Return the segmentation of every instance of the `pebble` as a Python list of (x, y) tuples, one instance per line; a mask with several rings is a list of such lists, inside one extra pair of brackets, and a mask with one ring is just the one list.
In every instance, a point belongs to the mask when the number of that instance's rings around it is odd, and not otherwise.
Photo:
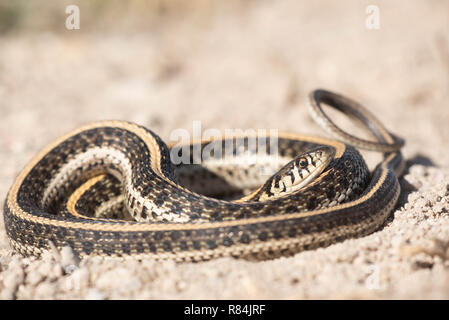
[(76, 255), (74, 253), (71, 247), (67, 246), (66, 246), (61, 249), (60, 253), (61, 261), (62, 268), (64, 269), (65, 273), (72, 273), (78, 266), (80, 261)]
[(92, 288), (88, 290), (87, 295), (87, 300), (102, 300), (106, 299), (105, 295), (100, 291), (94, 288)]
[(55, 286), (51, 283), (47, 282), (42, 282), (36, 287), (35, 292), (35, 298), (38, 299), (48, 299), (54, 296), (54, 294), (56, 290)]

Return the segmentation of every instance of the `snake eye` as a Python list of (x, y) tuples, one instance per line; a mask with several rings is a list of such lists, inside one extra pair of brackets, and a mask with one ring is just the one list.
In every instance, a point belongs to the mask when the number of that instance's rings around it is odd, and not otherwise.
[(307, 159), (305, 158), (300, 158), (298, 164), (299, 162), (299, 166), (302, 168), (303, 168), (307, 167), (308, 163)]

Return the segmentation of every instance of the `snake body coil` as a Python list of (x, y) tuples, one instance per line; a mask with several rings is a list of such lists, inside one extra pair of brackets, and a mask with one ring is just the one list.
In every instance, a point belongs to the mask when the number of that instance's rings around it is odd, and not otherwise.
[[(211, 197), (221, 192), (224, 185), (233, 189), (252, 188), (263, 180), (254, 178), (255, 174), (242, 163), (242, 159), (257, 158), (259, 149), (250, 144), (251, 136), (226, 137), (221, 140), (191, 142), (187, 149), (205, 151), (211, 144), (232, 145), (233, 162), (221, 154), (213, 154), (203, 166), (174, 164), (171, 157), (174, 147), (168, 148), (156, 134), (140, 126), (125, 121), (107, 121), (87, 125), (62, 137), (46, 148), (27, 165), (17, 177), (5, 200), (4, 217), (8, 238), (15, 249), (25, 255), (39, 255), (49, 247), (49, 240), (59, 248), (69, 245), (82, 257), (93, 254), (107, 256), (151, 256), (157, 259), (174, 259), (178, 261), (196, 261), (225, 256), (266, 258), (292, 254), (302, 250), (325, 246), (349, 238), (368, 234), (379, 228), (394, 208), (400, 192), (397, 176), (401, 173), (403, 162), (399, 151), (404, 143), (388, 132), (377, 120), (358, 104), (343, 97), (323, 90), (316, 90), (311, 95), (311, 113), (324, 128), (353, 146), (385, 152), (385, 158), (370, 175), (364, 160), (354, 147), (334, 140), (287, 133), (279, 134), (276, 141), (277, 154), (266, 153), (260, 163), (272, 175), (262, 186), (244, 197), (232, 200), (222, 200)], [(364, 123), (378, 141), (370, 142), (356, 138), (341, 131), (323, 112), (320, 106), (321, 101), (337, 108)], [(198, 182), (200, 176), (207, 176), (208, 186)], [(243, 141), (243, 148), (236, 148), (235, 139)], [(273, 159), (281, 160), (274, 164)]]

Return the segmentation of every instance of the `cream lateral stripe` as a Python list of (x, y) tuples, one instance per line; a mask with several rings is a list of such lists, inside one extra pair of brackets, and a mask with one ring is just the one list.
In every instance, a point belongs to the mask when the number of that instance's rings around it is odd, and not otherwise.
[[(78, 168), (84, 164), (86, 164), (94, 159), (97, 160), (103, 160), (112, 163), (119, 161), (123, 164), (128, 164), (124, 166), (127, 173), (125, 176), (131, 176), (132, 171), (127, 157), (120, 151), (110, 148), (93, 147), (78, 155), (63, 166), (60, 169), (54, 176), (44, 193), (41, 205), (43, 206), (51, 200), (51, 196), (54, 190), (56, 190), (57, 186), (68, 182), (73, 172)], [(127, 185), (131, 186), (131, 181), (126, 181)]]
[[(323, 90), (317, 90), (310, 94), (313, 118), (336, 138), (347, 142), (351, 147), (335, 140), (283, 132), (258, 133), (254, 131), (190, 141), (173, 145), (180, 147), (202, 144), (207, 155), (213, 141), (231, 146), (235, 159), (219, 162), (215, 173), (206, 168), (189, 171), (189, 167), (181, 166), (177, 182), (165, 145), (156, 134), (138, 125), (122, 121), (103, 121), (84, 126), (61, 137), (46, 147), (24, 167), (13, 183), (7, 196), (4, 218), (7, 235), (15, 249), (24, 254), (40, 255), (48, 246), (45, 242), (49, 238), (58, 248), (68, 243), (79, 256), (95, 255), (110, 256), (147, 256), (159, 259), (192, 260), (196, 261), (230, 255), (237, 257), (256, 254), (258, 257), (289, 254), (338, 242), (348, 238), (362, 236), (377, 230), (394, 208), (400, 193), (398, 179), (404, 164), (401, 151), (404, 141), (388, 132), (380, 123), (360, 105), (339, 95)], [(226, 181), (218, 189), (210, 184), (228, 179), (232, 182), (253, 187), (261, 181), (261, 169), (271, 173), (269, 178), (247, 204), (237, 204), (236, 201), (215, 199), (193, 192), (182, 186), (184, 182), (194, 190), (204, 190), (205, 194), (226, 191)], [(321, 102), (341, 111), (373, 134), (377, 142), (360, 139), (347, 133), (334, 124), (320, 108)], [(270, 158), (252, 157), (255, 149), (239, 147), (241, 142), (252, 143), (251, 137), (270, 140)], [(371, 175), (363, 158), (354, 146), (384, 153), (383, 159)], [(46, 210), (67, 197), (63, 213), (54, 215)], [(295, 160), (280, 166), (276, 157), (287, 155)], [(138, 221), (111, 220), (107, 217), (122, 217), (128, 211), (131, 215), (124, 217)], [(110, 206), (109, 200), (121, 198), (118, 207)], [(114, 175), (122, 184), (106, 178), (106, 173)], [(95, 213), (104, 208), (104, 218), (95, 218)], [(294, 155), (296, 151), (306, 152), (300, 158)], [(47, 167), (44, 160), (55, 161)], [(203, 165), (210, 159), (202, 159)]]
[[(16, 208), (19, 217), (34, 222), (50, 224), (56, 226), (66, 226), (68, 223), (41, 217), (37, 217), (23, 211), (16, 202), (18, 191), (24, 179), (32, 169), (42, 158), (59, 144), (71, 137), (76, 135), (84, 131), (102, 127), (115, 127), (127, 130), (135, 134), (144, 141), (150, 151), (151, 160), (154, 165), (153, 169), (160, 174), (161, 177), (165, 179), (161, 171), (159, 150), (157, 143), (147, 131), (141, 128), (136, 125), (120, 121), (103, 121), (84, 126), (61, 137), (45, 148), (34, 158), (28, 163), (15, 180), (8, 197), (8, 204), (10, 208)], [(302, 140), (317, 144), (330, 145), (336, 148), (336, 156), (343, 154), (345, 148), (344, 144), (333, 140), (290, 133), (281, 133), (279, 137), (290, 139)], [(149, 226), (130, 226), (126, 226), (128, 231), (163, 230), (183, 230), (182, 226), (171, 227), (165, 226), (162, 230), (160, 226)], [(76, 228), (82, 228), (88, 230), (98, 230), (98, 227), (88, 223), (78, 222), (73, 222), (69, 224)], [(231, 226), (242, 224), (249, 224), (259, 222), (274, 221), (278, 220), (255, 220), (248, 219), (252, 221), (245, 222), (245, 220), (231, 221), (227, 222)], [(224, 222), (219, 223), (212, 223), (196, 224), (192, 227), (197, 229), (200, 225), (204, 230), (212, 225), (223, 226)], [(118, 225), (113, 225), (101, 224), (105, 228), (113, 228), (109, 230), (119, 229)], [(290, 217), (292, 218), (304, 216), (304, 212)], [(286, 215), (278, 219), (286, 219)], [(326, 213), (326, 211), (316, 213)]]
[[(308, 212), (288, 214), (276, 217), (277, 216), (244, 219), (222, 222), (216, 222), (196, 224), (166, 224), (162, 226), (159, 224), (136, 223), (130, 224), (109, 224), (93, 225), (89, 223), (77, 222), (64, 222), (41, 217), (37, 217), (26, 213), (19, 207), (15, 206), (19, 213), (20, 217), (33, 222), (48, 224), (54, 226), (63, 226), (88, 230), (123, 231), (132, 232), (157, 231), (162, 230), (166, 231), (179, 230), (206, 229), (218, 227), (226, 227), (251, 224), (285, 220), (290, 219), (319, 215), (338, 210), (356, 206), (370, 198), (379, 188), (385, 180), (388, 172), (384, 170), (379, 180), (373, 188), (363, 197), (351, 202), (324, 209)], [(17, 193), (16, 187), (12, 193)]]
[[(257, 252), (261, 249), (287, 249), (299, 244), (299, 245), (303, 242), (304, 238), (291, 238), (284, 240), (274, 240), (269, 243), (265, 242), (258, 242), (251, 245), (243, 244), (238, 244), (228, 248), (226, 247), (212, 250), (179, 252), (172, 253), (166, 252), (151, 253), (137, 254), (132, 256), (132, 259), (141, 258), (154, 258), (158, 260), (171, 259), (182, 261), (198, 261), (203, 260), (203, 256), (216, 257), (222, 256), (223, 251), (227, 254), (233, 254), (237, 255), (241, 253), (245, 254), (249, 254), (253, 252)], [(324, 232), (312, 235), (304, 235), (309, 239), (317, 237), (325, 239), (329, 236)], [(339, 234), (344, 234), (345, 226), (341, 226), (333, 230), (334, 233)], [(110, 256), (105, 259), (128, 259), (128, 256)], [(14, 240), (10, 239), (14, 246), (22, 247), (22, 245)], [(354, 226), (362, 228), (365, 224), (359, 223)], [(43, 249), (37, 248), (35, 249), (43, 252)], [(378, 217), (378, 221), (382, 219)], [(24, 250), (28, 250), (26, 247)]]
[[(377, 191), (379, 187), (385, 180), (387, 173), (384, 169), (381, 177), (376, 185), (367, 195), (352, 202), (325, 209), (317, 210), (311, 213), (306, 212), (302, 213), (287, 214), (279, 217), (266, 217), (245, 219), (225, 222), (205, 223), (190, 225), (176, 224), (160, 226), (161, 225), (143, 224), (115, 225), (101, 224), (101, 230), (113, 231), (117, 230), (124, 231), (133, 231), (138, 232), (145, 231), (168, 230), (180, 230), (203, 229), (218, 227), (223, 227), (275, 221), (304, 217), (314, 215), (325, 214), (325, 213), (358, 205), (371, 197)], [(18, 177), (12, 188), (8, 198), (8, 204), (11, 208), (15, 208), (19, 216), (24, 219), (35, 222), (57, 226), (66, 226), (88, 230), (100, 230), (99, 226), (81, 222), (64, 222), (47, 218), (34, 216), (23, 211), (18, 205), (15, 200), (21, 183), (30, 170), (40, 159), (44, 155), (54, 148), (54, 144), (39, 155), (41, 156), (35, 158)], [(59, 142), (68, 138), (74, 134), (70, 135), (57, 141)], [(88, 126), (88, 129), (95, 128), (95, 126)], [(76, 134), (84, 130), (77, 130)], [(395, 155), (390, 155), (389, 159), (393, 157)], [(112, 125), (107, 122), (105, 125)], [(386, 169), (384, 164), (381, 166)]]
[(105, 175), (103, 174), (90, 179), (86, 182), (79, 188), (75, 190), (69, 198), (67, 202), (67, 208), (70, 213), (74, 216), (85, 219), (90, 219), (94, 220), (94, 218), (85, 216), (78, 213), (75, 207), (78, 200), (85, 192), (87, 190), (103, 179), (104, 179)]

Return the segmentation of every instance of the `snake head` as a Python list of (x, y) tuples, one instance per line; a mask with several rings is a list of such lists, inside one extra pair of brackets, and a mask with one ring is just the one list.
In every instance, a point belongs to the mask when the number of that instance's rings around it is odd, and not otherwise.
[(306, 186), (322, 173), (334, 157), (335, 153), (335, 148), (324, 146), (320, 146), (298, 156), (289, 162), (265, 182), (264, 186), (260, 190), (262, 192), (258, 200), (261, 201), (270, 200), (284, 196), (296, 191)]

